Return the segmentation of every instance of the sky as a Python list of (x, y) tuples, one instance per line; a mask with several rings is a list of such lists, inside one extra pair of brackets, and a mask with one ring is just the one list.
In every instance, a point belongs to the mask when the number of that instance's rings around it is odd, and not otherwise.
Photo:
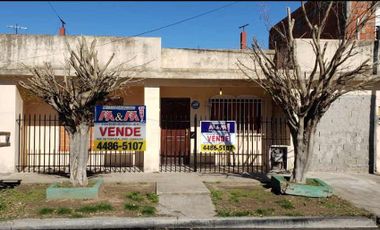
[(290, 7), (292, 12), (301, 5), (299, 1), (278, 1), (274, 2), (246, 1), (215, 1), (211, 2), (201, 1), (196, 2), (184, 1), (163, 1), (159, 2), (147, 1), (88, 1), (84, 2), (76, 1), (64, 2), (60, 1), (30, 2), (17, 2), (0, 2), (0, 34), (12, 34), (16, 31), (7, 27), (15, 24), (28, 28), (18, 32), (24, 34), (41, 34), (56, 35), (61, 24), (57, 14), (66, 22), (67, 35), (119, 36), (132, 36), (161, 27), (214, 10), (220, 9), (209, 13), (161, 30), (141, 35), (143, 37), (161, 37), (162, 47), (167, 48), (190, 48), (213, 49), (239, 49), (240, 26), (249, 24), (246, 29), (249, 43), (254, 35), (265, 49), (268, 44), (268, 23), (262, 18), (268, 18), (271, 26), (286, 16), (286, 8)]

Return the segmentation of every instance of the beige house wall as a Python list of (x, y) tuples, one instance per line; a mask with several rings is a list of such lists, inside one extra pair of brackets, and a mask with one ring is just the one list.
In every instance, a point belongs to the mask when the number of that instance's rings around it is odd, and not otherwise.
[(18, 91), (17, 87), (14, 85), (2, 85), (0, 88), (0, 131), (10, 132), (10, 146), (0, 147), (0, 173), (15, 172), (16, 167), (19, 140), (19, 136), (18, 127), (16, 120), (18, 114), (22, 114), (23, 110), (23, 102), (21, 96)]

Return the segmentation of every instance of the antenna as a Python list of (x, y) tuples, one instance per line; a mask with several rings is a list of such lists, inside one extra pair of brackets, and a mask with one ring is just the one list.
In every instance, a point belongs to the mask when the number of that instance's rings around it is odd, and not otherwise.
[(17, 23), (16, 25), (9, 25), (6, 27), (13, 29), (15, 29), (15, 34), (18, 34), (18, 30), (21, 29), (26, 30), (29, 28), (21, 26), (20, 27)]
[(245, 27), (249, 25), (250, 24), (246, 24), (241, 26), (238, 28), (243, 30), (241, 31), (244, 31)]
[(59, 19), (61, 22), (62, 27), (64, 27), (65, 23), (66, 24), (60, 16)]

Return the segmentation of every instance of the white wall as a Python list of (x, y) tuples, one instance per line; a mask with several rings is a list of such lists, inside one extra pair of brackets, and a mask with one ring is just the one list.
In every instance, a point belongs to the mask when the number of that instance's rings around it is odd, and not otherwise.
[(160, 154), (161, 133), (160, 124), (160, 86), (145, 86), (144, 91), (144, 98), (146, 109), (146, 150), (144, 153), (144, 172), (159, 172)]
[(0, 173), (6, 173), (15, 172), (15, 168), (17, 160), (18, 146), (18, 126), (16, 120), (19, 114), (22, 114), (23, 110), (23, 102), (21, 97), (16, 86), (14, 85), (0, 85), (0, 131), (11, 132), (10, 141), (10, 146), (6, 147), (0, 147)]
[[(301, 67), (301, 71), (309, 72), (313, 70), (315, 59), (315, 55), (312, 47), (310, 43), (312, 39), (296, 39), (296, 43), (297, 49), (296, 53), (298, 62)], [(344, 71), (351, 70), (358, 66), (361, 63), (368, 59), (370, 60), (368, 64), (372, 64), (373, 50), (373, 42), (363, 41), (358, 42), (356, 51), (359, 53), (353, 57), (349, 59), (340, 67), (338, 71)], [(321, 42), (321, 48), (327, 43), (327, 47), (325, 57), (329, 61), (334, 54), (338, 46), (338, 40), (327, 39), (323, 39)]]

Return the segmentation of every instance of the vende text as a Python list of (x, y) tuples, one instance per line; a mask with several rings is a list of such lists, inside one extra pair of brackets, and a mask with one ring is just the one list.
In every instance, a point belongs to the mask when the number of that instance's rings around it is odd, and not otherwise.
[(211, 136), (207, 136), (207, 141), (210, 142), (227, 142), (231, 141), (231, 140), (230, 136), (226, 135), (227, 136), (213, 135), (209, 135)]
[(107, 136), (112, 137), (117, 136), (128, 137), (133, 136), (140, 137), (141, 135), (141, 127), (99, 127), (100, 129), (101, 136)]

